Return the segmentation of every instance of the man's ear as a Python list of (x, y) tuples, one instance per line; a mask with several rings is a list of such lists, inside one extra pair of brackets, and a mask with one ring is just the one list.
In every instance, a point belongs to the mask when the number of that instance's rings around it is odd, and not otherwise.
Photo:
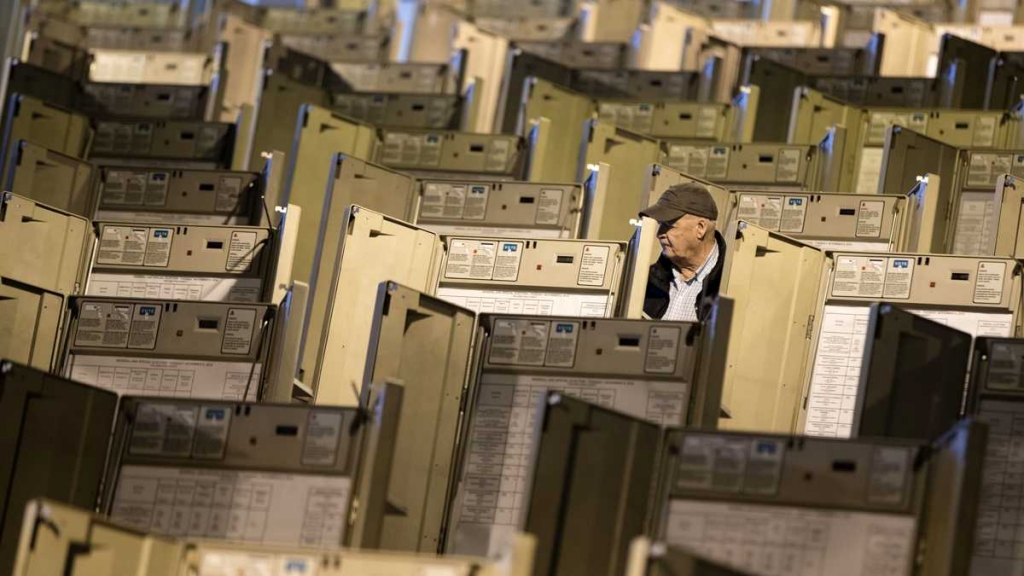
[(696, 224), (697, 235), (699, 240), (704, 240), (707, 235), (709, 231), (709, 224), (707, 219), (699, 218)]

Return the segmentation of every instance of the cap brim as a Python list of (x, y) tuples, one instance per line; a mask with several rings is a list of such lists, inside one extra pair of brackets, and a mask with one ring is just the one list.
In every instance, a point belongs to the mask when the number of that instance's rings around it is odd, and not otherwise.
[(670, 222), (682, 217), (685, 213), (677, 209), (662, 205), (656, 204), (646, 208), (639, 213), (642, 216), (648, 217), (660, 222)]

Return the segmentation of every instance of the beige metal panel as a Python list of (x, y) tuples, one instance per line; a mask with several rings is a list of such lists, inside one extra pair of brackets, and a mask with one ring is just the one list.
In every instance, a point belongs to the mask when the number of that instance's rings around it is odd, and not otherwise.
[[(385, 516), (381, 549), (436, 553), (439, 549), (446, 498), (455, 455), (456, 441), (476, 318), (473, 312), (392, 282), (384, 282), (378, 290), (364, 382), (395, 382), (403, 385), (405, 408), (402, 413), (396, 445), (394, 467), (388, 491), (388, 501), (403, 513)], [(369, 389), (363, 385), (364, 402)]]
[(719, 415), (719, 387), (725, 362), (722, 346), (731, 320), (729, 302), (720, 302), (719, 312), (704, 329), (695, 323), (525, 315), (482, 315), (475, 348), (464, 427), (446, 537), (446, 552), (483, 555), (494, 549), (493, 538), (525, 524), (531, 495), (531, 464), (517, 471), (515, 478), (521, 481), (505, 490), (522, 501), (520, 511), (504, 509), (500, 500), (486, 498), (501, 481), (502, 470), (474, 464), (513, 453), (525, 455), (528, 464), (536, 458), (540, 424), (543, 420), (543, 401), (549, 392), (559, 392), (660, 425), (685, 425), (712, 430)]
[(107, 2), (84, 0), (73, 5), (69, 14), (71, 20), (87, 26), (105, 24), (117, 21), (118, 25), (145, 28), (172, 28), (186, 25), (187, 14), (180, 10), (178, 5), (170, 3), (164, 4), (157, 3), (135, 4), (112, 4)]
[(587, 42), (629, 42), (638, 25), (642, 20), (645, 4), (641, 2), (624, 2), (613, 0), (580, 0), (577, 6), (578, 16), (580, 24), (579, 38)]
[(728, 350), (729, 362), (723, 386), (723, 407), (732, 417), (719, 423), (723, 429), (790, 433), (799, 418), (802, 387), (801, 382), (809, 355), (807, 336), (812, 327), (815, 314), (815, 299), (825, 258), (824, 252), (787, 237), (741, 221), (727, 230), (725, 235), (729, 240), (720, 293), (736, 302), (734, 320), (730, 330)]
[(578, 240), (490, 238), (450, 236), (445, 238), (445, 256), (440, 269), (436, 294), (440, 297), (478, 312), (527, 312), (545, 315), (611, 317), (615, 312), (622, 285), (626, 247), (624, 243)]
[(224, 58), (224, 69), (226, 77), (223, 81), (223, 109), (219, 121), (236, 121), (243, 105), (247, 104), (255, 107), (260, 94), (262, 74), (262, 60), (260, 56), (272, 38), (272, 34), (234, 14), (223, 14), (217, 25), (216, 39), (226, 45), (226, 54)]
[(414, 94), (382, 93), (335, 93), (331, 95), (331, 107), (337, 113), (370, 123), (383, 128), (404, 129), (459, 129), (461, 108), (467, 101), (456, 95)]
[(50, 370), (56, 365), (65, 303), (63, 295), (8, 278), (0, 278), (0, 353), (4, 358), (42, 370)]
[[(235, 402), (227, 400), (206, 400), (128, 396), (123, 398), (115, 427), (100, 509), (126, 526), (162, 534), (235, 541), (238, 529), (260, 544), (376, 547), (401, 404), (401, 386), (386, 384), (375, 388), (363, 412), (354, 408)], [(164, 478), (202, 478), (210, 490), (211, 504), (232, 484), (235, 498), (246, 491), (265, 508), (260, 531), (230, 525), (230, 508), (203, 523), (163, 521), (157, 500), (138, 499), (140, 486), (154, 488)], [(197, 439), (196, 443), (176, 444), (175, 432)], [(330, 523), (322, 519), (325, 508), (338, 511)], [(210, 507), (190, 502), (198, 510)], [(247, 500), (242, 510), (253, 507)]]
[(832, 127), (838, 125), (845, 128), (847, 145), (843, 148), (849, 153), (861, 147), (861, 133), (867, 111), (850, 105), (809, 88), (800, 88), (794, 95), (793, 106), (787, 140), (791, 144), (816, 144), (826, 137)]
[(150, 165), (155, 161), (174, 161), (177, 168), (226, 168), (230, 165), (236, 132), (234, 124), (211, 122), (170, 121), (146, 122), (121, 121), (99, 121), (96, 125), (96, 136), (88, 159), (101, 164), (143, 164)]
[(10, 193), (0, 193), (0, 276), (16, 280), (67, 296), (81, 293), (95, 242), (95, 236), (87, 219), (67, 213)]
[(551, 123), (548, 129), (547, 151), (543, 163), (544, 168), (543, 172), (530, 177), (547, 181), (570, 181), (577, 178), (586, 123), (593, 115), (596, 110), (595, 103), (585, 95), (577, 93), (548, 81), (532, 77), (527, 79), (520, 104), (519, 133), (524, 134), (530, 123), (542, 118), (548, 119)]
[[(30, 501), (25, 512), (24, 529), (12, 575), (21, 576), (39, 576), (60, 573), (76, 576), (99, 576), (103, 574), (137, 574), (141, 576), (178, 576), (186, 543), (169, 537), (153, 535), (133, 529), (94, 513), (92, 509), (78, 508), (55, 500), (39, 499)], [(80, 549), (102, 550), (102, 553), (78, 554)]]
[[(704, 554), (720, 548), (722, 539), (702, 530), (686, 530), (695, 522), (716, 524), (728, 519), (729, 533), (763, 534), (766, 528), (788, 543), (788, 535), (800, 541), (800, 554), (812, 553), (816, 566), (842, 566), (851, 573), (881, 567), (899, 574), (912, 574), (927, 566), (928, 572), (947, 576), (970, 560), (970, 546), (964, 544), (964, 525), (972, 525), (982, 488), (982, 469), (988, 426), (966, 419), (930, 445), (892, 439), (843, 440), (807, 438), (795, 443), (790, 436), (671, 430), (664, 445), (660, 495), (656, 507), (660, 517), (653, 532), (660, 539)], [(742, 559), (765, 549), (752, 539), (739, 539), (727, 564), (737, 568), (745, 565)], [(695, 465), (692, 458), (716, 449), (711, 447), (729, 446), (733, 459), (701, 458)], [(843, 530), (845, 538), (804, 539), (809, 525), (834, 535), (836, 530)], [(721, 478), (726, 468), (743, 470), (727, 482), (703, 482), (696, 479)], [(868, 547), (885, 526), (885, 551)], [(770, 544), (768, 549), (783, 555), (788, 544)], [(884, 470), (889, 472), (884, 488), (877, 482)], [(766, 458), (765, 469), (755, 465)], [(862, 552), (850, 555), (851, 547)]]
[[(3, 167), (8, 165), (14, 143), (24, 140), (54, 151), (78, 158), (85, 158), (93, 134), (88, 117), (67, 110), (51, 106), (40, 100), (22, 95), (18, 95), (8, 99), (8, 109), (4, 111), (4, 130), (3, 139), (5, 150), (0, 151)], [(0, 182), (6, 182), (8, 175), (6, 170)]]
[[(332, 276), (313, 278), (314, 305), (310, 307), (302, 361), (303, 381), (314, 390), (316, 403), (331, 405), (354, 405), (365, 374), (366, 354), (373, 318), (372, 313), (379, 283), (390, 280), (422, 292), (430, 293), (435, 285), (442, 252), (441, 242), (434, 233), (354, 205), (347, 210), (343, 225), (339, 227), (340, 240), (334, 240), (341, 246), (333, 253), (335, 260)], [(327, 305), (321, 315), (311, 316), (322, 293), (327, 295)], [(309, 330), (317, 320), (322, 326), (319, 339)]]
[(932, 34), (931, 28), (928, 24), (902, 12), (889, 9), (878, 9), (874, 11), (871, 31), (884, 34), (886, 38), (886, 44), (879, 71), (880, 75), (901, 77), (928, 76), (929, 64), (925, 47), (929, 45)]
[[(68, 42), (61, 39), (63, 30), (55, 30), (56, 35), (52, 36), (42, 31), (26, 34), (26, 49), (22, 56), (22, 62), (39, 66), (77, 80), (84, 80), (87, 76), (90, 57), (89, 52), (80, 47), (82, 44), (80, 40)], [(67, 32), (71, 35), (76, 35), (85, 31), (73, 28)], [(49, 21), (44, 20), (42, 24), (55, 21), (60, 27), (61, 22), (53, 20)]]
[(383, 132), (383, 144), (376, 160), (387, 167), (404, 171), (458, 173), (490, 175), (520, 179), (523, 174), (527, 145), (521, 137), (501, 134), (477, 134), (449, 131), (406, 131), (391, 130)]
[(388, 47), (391, 41), (390, 37), (386, 35), (318, 34), (313, 35), (309, 34), (281, 34), (281, 42), (285, 45), (333, 62), (372, 62), (386, 60)]
[(212, 103), (211, 89), (207, 86), (191, 85), (187, 86), (155, 84), (113, 83), (88, 82), (82, 85), (84, 96), (78, 101), (77, 110), (92, 117), (147, 119), (192, 120), (206, 120), (206, 110)]
[(272, 230), (253, 226), (147, 225), (99, 222), (96, 226), (99, 243), (91, 271), (91, 278), (85, 293), (94, 296), (125, 296), (244, 302), (269, 301), (273, 279), (269, 277), (276, 256), (274, 252), (275, 236)]
[(881, 195), (870, 197), (838, 193), (801, 193), (781, 190), (747, 191), (739, 190), (730, 199), (730, 212), (734, 221), (742, 220), (771, 231), (778, 232), (824, 250), (835, 251), (840, 250), (887, 251), (894, 250), (903, 233), (903, 228), (908, 212), (907, 196)]
[[(310, 105), (303, 105), (300, 111), (300, 121), (295, 131), (294, 143), (288, 156), (287, 202), (302, 207), (306, 223), (300, 231), (293, 271), (293, 279), (308, 282), (313, 269), (317, 247), (317, 227), (320, 221), (329, 184), (336, 173), (335, 155), (340, 153), (359, 159), (371, 159), (377, 145), (377, 134), (372, 126), (333, 113), (326, 109)], [(311, 289), (316, 289), (311, 282)]]
[(668, 152), (665, 161), (666, 166), (693, 177), (710, 180), (724, 186), (736, 187), (753, 186), (785, 186), (814, 191), (820, 187), (822, 152), (817, 146), (761, 143), (747, 144), (705, 144), (690, 142), (676, 143), (670, 140), (666, 142)]
[(998, 208), (998, 225), (995, 236), (995, 242), (994, 255), (1012, 257), (1020, 260), (1024, 259), (1024, 235), (1021, 230), (1024, 226), (1024, 188), (1016, 176), (1004, 175), (997, 180), (995, 191), (997, 200), (994, 205)]
[[(839, 374), (841, 394), (832, 390), (833, 383), (829, 369), (818, 367), (846, 361), (857, 367), (863, 352), (860, 334), (865, 333), (868, 307), (873, 302), (883, 301), (901, 306), (916, 314), (944, 323), (975, 336), (1011, 336), (1019, 333), (1021, 301), (1021, 277), (1018, 263), (1011, 259), (989, 256), (978, 257), (911, 253), (853, 253), (835, 252), (822, 271), (814, 330), (811, 336), (811, 360), (803, 377), (805, 407), (800, 416), (797, 431), (812, 436), (849, 436), (857, 386)], [(821, 412), (820, 401), (827, 400), (826, 396), (845, 401), (833, 412)]]
[(128, 27), (109, 22), (105, 22), (100, 25), (94, 25), (86, 28), (85, 45), (91, 48), (133, 50), (188, 51), (194, 49), (198, 43), (191, 30), (183, 28), (156, 29), (146, 28)]
[(478, 20), (474, 23), (459, 22), (452, 48), (459, 50), (466, 49), (467, 55), (464, 71), (465, 77), (480, 79), (473, 96), (478, 108), (478, 115), (472, 124), (482, 131), (494, 131), (496, 111), (501, 92), (502, 76), (509, 50), (509, 35), (492, 32), (485, 28), (485, 24)]
[(367, 12), (360, 10), (324, 8), (308, 8), (304, 9), (284, 8), (266, 8), (258, 25), (276, 34), (357, 34), (363, 30), (367, 16)]
[(1017, 254), (1016, 250), (1017, 190), (1018, 178), (1024, 174), (1024, 156), (1011, 150), (996, 151), (960, 150), (959, 155), (956, 195), (954, 209), (955, 235), (952, 247), (953, 253), (969, 255), (997, 254), (1007, 256)]
[(304, 117), (302, 110), (302, 105), (327, 106), (328, 96), (322, 89), (292, 80), (281, 73), (267, 70), (262, 73), (262, 85), (259, 92), (256, 110), (255, 130), (251, 142), (246, 142), (249, 168), (254, 168), (262, 164), (262, 154), (274, 150), (291, 150), (293, 145), (296, 133)]
[(10, 178), (5, 189), (14, 193), (53, 207), (90, 219), (94, 214), (97, 206), (98, 196), (95, 186), (95, 168), (89, 163), (68, 155), (60, 153), (26, 141), (17, 142), (11, 167)]
[(373, 92), (431, 94), (458, 94), (459, 88), (456, 81), (459, 75), (459, 67), (448, 64), (382, 62), (336, 62), (332, 60), (329, 68), (354, 92)]
[(633, 226), (630, 222), (646, 204), (642, 206), (636, 193), (637, 187), (643, 184), (644, 175), (649, 165), (661, 162), (663, 152), (659, 141), (618, 128), (607, 122), (592, 120), (588, 125), (584, 137), (584, 161), (581, 169), (580, 179), (587, 174), (581, 170), (600, 167), (592, 185), (596, 186), (588, 196), (582, 235), (587, 238), (615, 240), (627, 240), (633, 235)]
[(547, 42), (556, 41), (569, 35), (576, 18), (522, 17), (507, 18), (489, 17), (474, 17), (474, 23), (481, 30), (512, 41), (539, 42)]
[(908, 194), (909, 208), (908, 220), (904, 236), (898, 246), (901, 251), (944, 254), (949, 251), (949, 238), (952, 232), (949, 216), (952, 201), (949, 197), (948, 188), (943, 188), (942, 178), (934, 174), (925, 174)]
[(189, 170), (153, 168), (108, 167), (100, 169), (97, 186), (99, 198), (95, 220), (117, 221), (138, 223), (143, 222), (199, 224), (250, 224), (259, 222), (262, 216), (261, 195), (267, 192), (266, 178), (259, 173), (222, 170)]
[(90, 68), (88, 79), (94, 82), (139, 83), (171, 85), (205, 85), (210, 83), (220, 64), (216, 58), (206, 53), (188, 53), (133, 50), (95, 49), (90, 51), (93, 58)]
[(267, 376), (274, 371), (269, 352), (273, 347), (276, 306), (269, 304), (232, 303), (83, 296), (70, 299), (61, 372), (75, 380), (120, 392), (143, 395), (225, 399), (258, 398)]
[(444, 235), (468, 234), (490, 236), (518, 236), (542, 238), (554, 237), (572, 239), (578, 237), (584, 197), (581, 185), (567, 184), (479, 180), (432, 180), (421, 180), (418, 184), (420, 199), (416, 224)]
[(597, 105), (598, 116), (602, 121), (611, 122), (625, 129), (657, 138), (706, 139), (713, 141), (722, 141), (727, 133), (729, 128), (731, 105), (691, 102), (658, 101), (654, 102), (617, 101), (605, 99), (599, 101)]

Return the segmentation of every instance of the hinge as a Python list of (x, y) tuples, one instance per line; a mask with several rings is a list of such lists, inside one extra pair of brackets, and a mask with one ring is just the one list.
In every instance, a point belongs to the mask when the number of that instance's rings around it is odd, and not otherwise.
[(354, 497), (351, 502), (350, 511), (348, 521), (348, 526), (351, 527), (355, 525), (357, 520), (359, 516), (359, 507), (360, 501), (358, 497)]
[(805, 339), (809, 340), (813, 337), (813, 332), (815, 316), (812, 313), (808, 318), (807, 326), (805, 335)]

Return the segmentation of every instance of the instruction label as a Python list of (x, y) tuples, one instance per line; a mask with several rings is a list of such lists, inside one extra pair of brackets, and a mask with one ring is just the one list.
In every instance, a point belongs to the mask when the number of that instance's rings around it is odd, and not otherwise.
[(534, 223), (538, 225), (558, 225), (560, 221), (564, 190), (558, 189), (542, 189), (538, 199), (536, 219)]
[(231, 233), (228, 256), (225, 269), (230, 272), (242, 272), (250, 270), (254, 258), (257, 251), (257, 232), (240, 232), (236, 231)]
[(896, 257), (878, 257), (841, 255), (836, 257), (836, 264), (831, 293), (833, 297), (846, 297), (904, 299), (909, 298), (915, 262), (912, 258)]
[(779, 231), (783, 233), (799, 233), (803, 232), (807, 209), (807, 198), (800, 196), (788, 196), (784, 198), (779, 227)]
[(128, 452), (133, 455), (156, 455), (182, 457), (190, 457), (195, 434), (195, 429), (200, 410), (200, 406), (185, 406), (174, 404), (142, 402), (137, 405), (134, 424), (129, 442)]
[(973, 298), (973, 302), (977, 304), (992, 304), (999, 305), (1002, 301), (1003, 289), (1006, 271), (1006, 262), (983, 262), (978, 263), (978, 268), (975, 280), (975, 288)]
[(973, 192), (961, 191), (960, 204), (955, 227), (954, 253), (966, 255), (991, 255), (994, 250), (995, 236), (998, 226), (998, 215), (993, 192)]
[(718, 435), (686, 434), (683, 440), (682, 452), (673, 476), (672, 490), (691, 490), (772, 495), (777, 494), (785, 448), (784, 442), (765, 438), (756, 439), (734, 438)]
[(904, 447), (877, 447), (874, 451), (871, 467), (870, 480), (867, 497), (869, 503), (877, 505), (898, 505), (903, 503), (910, 477), (910, 471), (913, 454), (910, 448)]
[(799, 149), (783, 149), (779, 151), (775, 177), (777, 182), (798, 182), (799, 176), (801, 159), (803, 152)]
[(610, 299), (608, 292), (594, 293), (557, 292), (532, 290), (513, 290), (461, 288), (442, 286), (436, 292), (437, 297), (449, 302), (469, 309), (477, 313), (527, 314), (532, 315), (555, 316), (607, 317), (610, 313), (609, 303)]
[(229, 354), (246, 355), (250, 353), (256, 322), (256, 310), (249, 308), (229, 308), (224, 327), (224, 334), (220, 353)]
[(105, 273), (94, 271), (89, 280), (85, 295), (92, 296), (159, 299), (164, 300), (216, 301), (227, 302), (259, 302), (263, 282), (258, 278), (227, 278)]
[(680, 327), (653, 326), (648, 330), (647, 349), (645, 360), (645, 373), (662, 374), (673, 374), (676, 369), (682, 330)]
[(968, 186), (980, 186), (987, 187), (994, 186), (998, 175), (1011, 173), (1014, 154), (991, 154), (971, 152), (967, 182)]
[(124, 304), (109, 302), (83, 302), (80, 308), (79, 318), (74, 341), (76, 346), (87, 347), (151, 349), (155, 348), (157, 332), (162, 310), (159, 304)]
[(857, 215), (857, 222), (855, 234), (856, 238), (879, 238), (881, 234), (885, 205), (885, 201), (875, 201), (865, 200), (860, 202)]
[(978, 114), (972, 117), (975, 123), (972, 139), (972, 147), (992, 147), (995, 142), (997, 120), (994, 116)]
[(488, 357), (488, 361), (493, 364), (540, 366), (544, 365), (550, 328), (550, 321), (513, 320), (495, 320)]
[(577, 285), (582, 286), (604, 286), (606, 273), (609, 260), (610, 246), (586, 245), (585, 244), (580, 264), (580, 268), (577, 279)]
[(166, 205), (170, 181), (169, 173), (162, 171), (108, 170), (103, 183), (100, 200), (101, 205), (143, 206), (152, 207), (161, 207)]
[(155, 228), (123, 226), (103, 226), (97, 258), (97, 265), (128, 265), (154, 267), (165, 267), (169, 264), (171, 246), (174, 233), (174, 229), (161, 227)]
[(524, 242), (458, 239), (452, 239), (449, 243), (448, 257), (444, 278), (505, 281), (513, 281), (517, 279), (524, 246)]
[(320, 466), (333, 466), (336, 462), (342, 434), (343, 414), (335, 410), (311, 410), (308, 418), (305, 438), (302, 455), (302, 461), (303, 465)]
[(720, 113), (720, 109), (712, 106), (702, 106), (698, 112), (696, 132), (695, 136), (699, 138), (712, 138), (717, 135), (718, 121)]

